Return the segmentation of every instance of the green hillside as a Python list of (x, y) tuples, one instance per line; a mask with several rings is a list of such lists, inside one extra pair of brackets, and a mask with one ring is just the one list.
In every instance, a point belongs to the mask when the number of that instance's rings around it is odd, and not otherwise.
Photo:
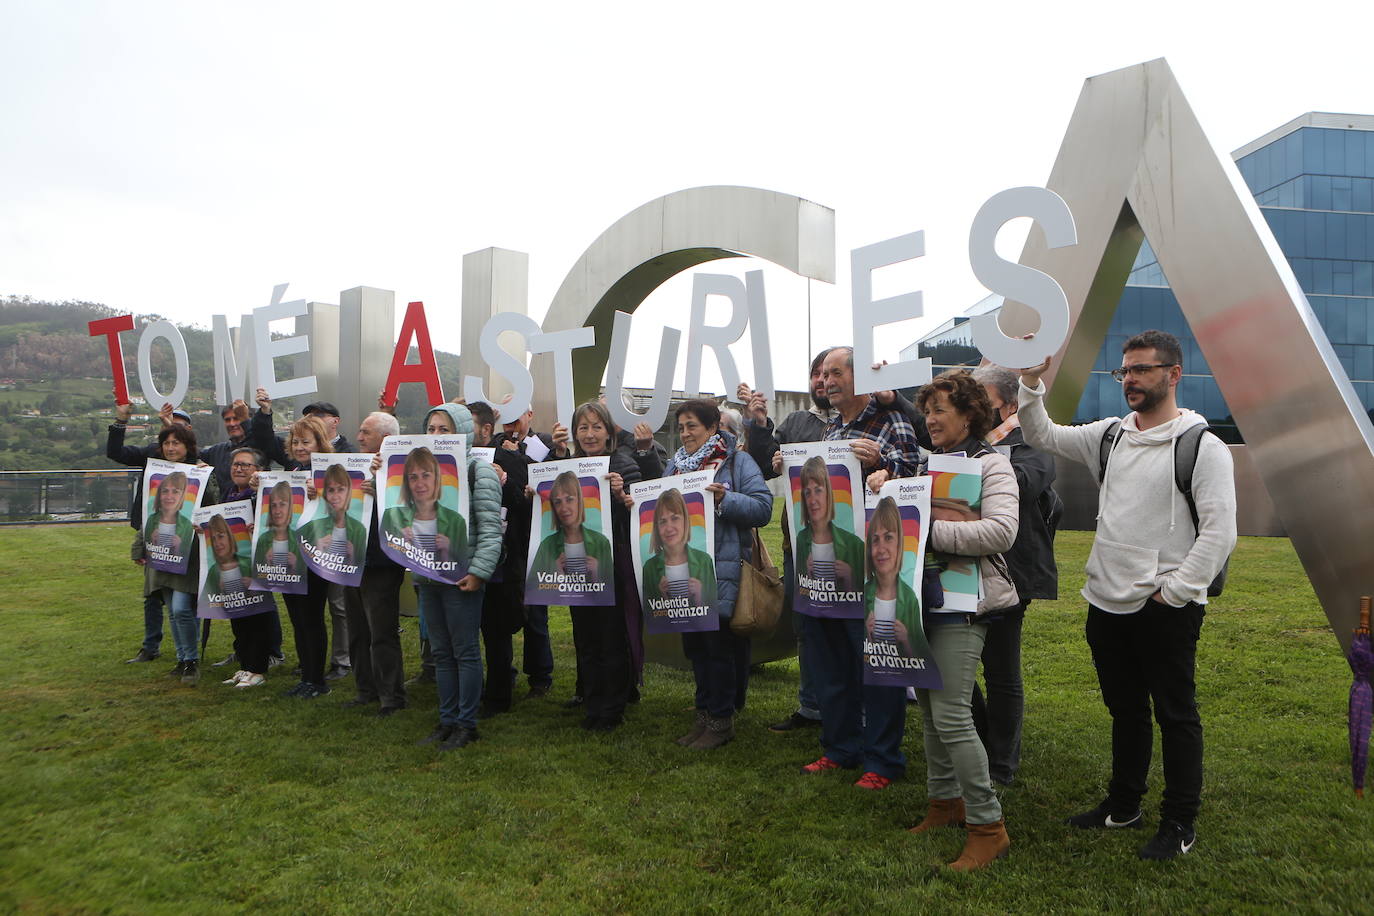
[[(84, 302), (52, 303), (13, 297), (0, 299), (0, 470), (99, 469), (115, 466), (104, 457), (105, 433), (114, 407), (105, 339), (89, 337), (87, 325), (91, 321), (121, 313), (104, 305)], [(212, 335), (207, 329), (178, 323), (187, 348), (190, 367), (190, 388), (182, 407), (192, 414), (199, 441), (208, 445), (224, 438), (213, 390)], [(403, 430), (417, 430), (426, 408), (423, 387), (411, 384), (402, 388), (398, 411)], [(164, 316), (149, 314), (135, 316), (136, 330), (122, 335), (128, 384), (137, 406), (141, 404), (135, 361), (137, 335), (145, 325)], [(162, 390), (171, 389), (174, 364), (168, 346), (153, 347), (153, 377)], [(446, 391), (457, 391), (460, 378), (457, 355), (437, 352), (440, 375)], [(128, 440), (135, 444), (144, 433), (134, 431)], [(289, 407), (284, 409), (278, 423), (290, 417)]]

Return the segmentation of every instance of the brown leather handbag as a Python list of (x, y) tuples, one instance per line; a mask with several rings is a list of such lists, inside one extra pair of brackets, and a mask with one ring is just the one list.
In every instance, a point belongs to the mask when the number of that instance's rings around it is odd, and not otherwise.
[(738, 596), (730, 623), (731, 630), (737, 635), (750, 637), (768, 635), (775, 629), (781, 616), (784, 590), (779, 572), (758, 534), (758, 529), (752, 529), (753, 539), (752, 558), (748, 561), (741, 561)]

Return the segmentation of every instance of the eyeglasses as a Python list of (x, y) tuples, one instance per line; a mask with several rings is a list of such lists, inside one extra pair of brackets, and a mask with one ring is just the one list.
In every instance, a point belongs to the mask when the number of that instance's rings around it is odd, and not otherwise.
[(241, 462), (234, 462), (230, 465), (232, 469), (257, 469), (258, 465), (255, 463), (247, 462), (249, 463)]
[(1130, 366), (1122, 367), (1111, 370), (1110, 374), (1112, 378), (1119, 382), (1124, 381), (1127, 376), (1142, 377), (1151, 370), (1159, 368), (1169, 368), (1177, 364), (1136, 364)]

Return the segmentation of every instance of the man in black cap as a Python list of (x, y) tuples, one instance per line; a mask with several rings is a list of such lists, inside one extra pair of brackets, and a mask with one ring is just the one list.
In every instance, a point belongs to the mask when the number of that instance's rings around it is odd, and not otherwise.
[(302, 416), (315, 416), (323, 421), (331, 438), (331, 446), (335, 452), (355, 452), (356, 448), (342, 435), (338, 431), (340, 423), (340, 413), (332, 403), (324, 401), (317, 401), (306, 406), (301, 412)]

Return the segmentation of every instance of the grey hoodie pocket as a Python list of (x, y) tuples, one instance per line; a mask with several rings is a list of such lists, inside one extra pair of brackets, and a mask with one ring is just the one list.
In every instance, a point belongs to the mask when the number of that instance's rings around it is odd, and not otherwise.
[(1157, 586), (1158, 550), (1113, 542), (1098, 536), (1094, 542), (1086, 568), (1087, 588), (1090, 593), (1104, 602), (1123, 605), (1137, 603), (1153, 594)]

